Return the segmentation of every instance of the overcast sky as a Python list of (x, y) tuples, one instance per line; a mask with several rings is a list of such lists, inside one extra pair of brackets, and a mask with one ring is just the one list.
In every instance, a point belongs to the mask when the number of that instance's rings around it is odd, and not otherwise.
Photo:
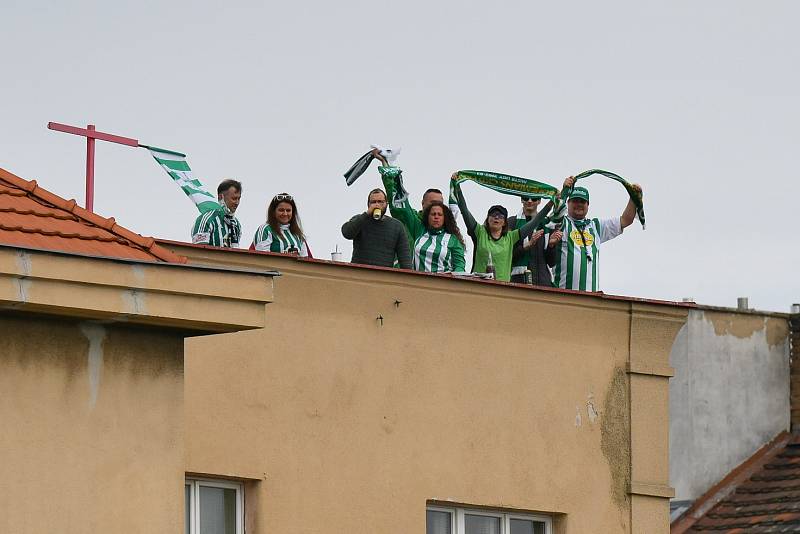
[[(247, 247), (274, 193), (293, 193), (314, 255), (326, 258), (337, 243), (349, 258), (350, 245), (340, 234), (341, 223), (364, 208), (365, 194), (379, 183), (375, 166), (349, 189), (341, 174), (373, 143), (403, 147), (399, 162), (415, 205), (426, 187), (445, 188), (454, 169), (482, 169), (509, 173), (559, 185), (566, 176), (591, 168), (608, 169), (644, 186), (647, 231), (636, 223), (602, 249), (600, 284), (607, 293), (735, 306), (737, 296), (748, 296), (752, 307), (783, 312), (800, 299), (797, 271), (800, 253), (794, 220), (800, 188), (797, 167), (800, 115), (800, 51), (796, 29), (800, 4), (794, 1), (588, 2), (276, 2), (266, 3), (148, 2), (16, 2), (1, 2), (0, 166), (67, 198), (84, 201), (85, 139), (45, 129), (48, 121), (86, 126), (187, 153), (195, 174), (212, 190), (223, 177), (239, 178), (245, 186), (239, 214)], [(97, 142), (95, 211), (141, 234), (186, 241), (197, 210), (144, 150)], [(585, 181), (591, 193), (590, 216), (619, 215), (628, 199), (621, 186), (599, 176)], [(516, 212), (520, 200), (466, 183), (465, 194), (476, 217), (496, 202)]]

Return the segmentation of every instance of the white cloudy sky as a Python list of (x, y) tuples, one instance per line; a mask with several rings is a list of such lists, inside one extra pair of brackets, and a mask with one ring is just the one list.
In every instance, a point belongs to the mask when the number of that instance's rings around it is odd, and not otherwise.
[[(678, 300), (688, 296), (706, 304), (735, 305), (737, 296), (747, 296), (756, 308), (785, 312), (800, 296), (796, 274), (800, 253), (794, 220), (800, 187), (797, 174), (800, 48), (796, 29), (800, 4), (790, 1), (533, 2), (219, 2), (48, 2), (7, 0), (0, 4), (2, 80), (0, 87), (0, 166), (67, 198), (83, 201), (85, 144), (81, 138), (46, 130), (47, 121), (85, 125), (187, 153), (195, 174), (212, 187), (224, 176), (243, 180), (245, 191), (239, 214), (248, 245), (272, 195), (286, 190), (296, 196), (313, 251), (324, 258), (336, 244), (350, 253), (339, 225), (362, 208), (366, 192), (378, 183), (374, 169), (348, 190), (341, 175), (373, 142), (402, 147), (401, 164), (415, 203), (427, 186), (445, 188), (451, 171), (466, 168), (495, 170), (559, 184), (565, 176), (595, 167), (610, 170), (644, 185), (648, 229), (635, 225), (602, 250), (602, 288), (609, 293)], [(98, 142), (95, 211), (143, 234), (185, 241), (195, 209), (144, 150)], [(600, 177), (586, 180), (592, 194), (591, 215), (616, 216), (627, 202), (623, 188)], [(464, 190), (476, 215), (498, 201), (515, 211), (519, 201), (467, 184)]]

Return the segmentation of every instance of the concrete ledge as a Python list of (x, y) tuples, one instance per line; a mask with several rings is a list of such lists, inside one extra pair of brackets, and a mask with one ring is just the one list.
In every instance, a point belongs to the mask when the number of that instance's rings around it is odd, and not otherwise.
[(59, 254), (0, 247), (0, 309), (106, 321), (153, 325), (207, 333), (228, 332), (265, 327), (265, 305), (272, 300), (273, 290), (271, 274), (252, 271), (213, 270), (181, 265), (126, 261)]
[(653, 497), (668, 498), (674, 497), (675, 493), (675, 489), (667, 485), (642, 483), (640, 482), (632, 482), (629, 489), (629, 494)]
[(673, 377), (675, 373), (674, 368), (667, 366), (655, 366), (632, 362), (629, 362), (626, 367), (626, 371), (630, 374), (635, 374), (655, 376), (666, 377)]

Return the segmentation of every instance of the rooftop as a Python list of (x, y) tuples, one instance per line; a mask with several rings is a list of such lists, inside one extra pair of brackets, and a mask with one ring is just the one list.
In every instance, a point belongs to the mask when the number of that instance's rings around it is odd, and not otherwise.
[(75, 200), (66, 200), (40, 187), (36, 181), (28, 181), (0, 168), (0, 243), (25, 248), (57, 251), (94, 256), (155, 262), (186, 263), (186, 258), (175, 254), (156, 243), (154, 239), (141, 236), (117, 224), (114, 218), (105, 218), (78, 206)]
[(779, 437), (771, 444), (760, 451), (727, 478), (698, 500), (686, 514), (672, 525), (672, 533), (723, 533), (731, 534), (800, 532), (800, 436), (785, 435)]

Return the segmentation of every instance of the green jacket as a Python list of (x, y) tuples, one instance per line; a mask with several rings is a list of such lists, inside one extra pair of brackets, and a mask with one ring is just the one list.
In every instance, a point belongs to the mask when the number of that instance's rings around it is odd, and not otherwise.
[(398, 167), (387, 167), (381, 166), (379, 169), (389, 202), (389, 210), (392, 216), (403, 224), (409, 239), (414, 269), (425, 272), (465, 272), (464, 246), (458, 237), (443, 230), (427, 230), (422, 220), (422, 212), (413, 209), (407, 199), (400, 206), (394, 203), (397, 192), (395, 179), (401, 171)]
[(395, 179), (402, 172), (399, 167), (389, 166), (381, 166), (378, 168), (387, 195), (388, 207), (391, 216), (401, 221), (405, 227), (409, 242), (412, 248), (415, 240), (417, 236), (413, 236), (408, 220), (410, 220), (410, 214), (413, 213), (418, 221), (422, 222), (422, 211), (414, 210), (409, 202), (406, 198), (400, 207), (395, 206), (395, 198), (397, 194), (397, 189)]

